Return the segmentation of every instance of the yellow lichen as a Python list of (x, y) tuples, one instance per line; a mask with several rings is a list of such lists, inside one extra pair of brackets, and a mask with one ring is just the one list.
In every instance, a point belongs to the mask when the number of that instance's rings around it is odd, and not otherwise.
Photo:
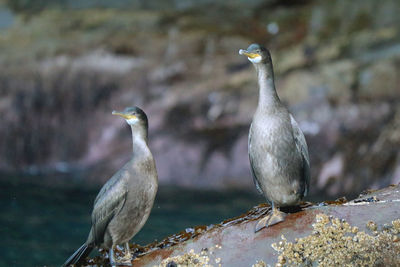
[(257, 261), (254, 265), (253, 263), (252, 267), (267, 267), (266, 263), (264, 261), (260, 260), (261, 261)]
[(171, 266), (178, 267), (215, 267), (211, 264), (214, 262), (217, 264), (216, 267), (222, 267), (221, 262), (222, 262), (221, 258), (217, 258), (213, 259), (214, 249), (222, 249), (220, 245), (216, 245), (215, 248), (214, 247), (202, 249), (199, 253), (195, 253), (193, 249), (192, 249), (187, 253), (180, 255), (164, 259), (159, 265), (153, 267), (173, 267)]
[(375, 223), (372, 221), (368, 221), (367, 224), (368, 229), (372, 230), (370, 231), (375, 231), (377, 230), (377, 226), (376, 223)]
[(346, 221), (319, 213), (316, 217), (316, 222), (312, 225), (314, 229), (311, 235), (301, 238), (296, 239), (294, 243), (288, 242), (282, 235), (282, 241), (272, 244), (272, 247), (280, 253), (278, 257), (276, 266), (377, 266), (400, 266), (400, 243), (397, 235), (400, 231), (400, 219), (393, 221), (392, 226), (388, 226), (386, 231), (377, 231), (377, 224), (371, 221), (367, 222), (367, 227), (373, 232), (373, 236), (361, 231), (356, 227), (351, 226)]
[(395, 233), (399, 233), (400, 231), (400, 219), (399, 219), (392, 221), (393, 229), (397, 232)]

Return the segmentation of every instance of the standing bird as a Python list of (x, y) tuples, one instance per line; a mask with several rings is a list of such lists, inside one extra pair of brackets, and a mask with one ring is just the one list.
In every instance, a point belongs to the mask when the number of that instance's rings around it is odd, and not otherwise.
[[(96, 247), (101, 247), (109, 250), (109, 257), (111, 265), (124, 265), (131, 266), (131, 255), (128, 242), (143, 226), (148, 218), (151, 211), (158, 187), (158, 179), (154, 160), (147, 143), (148, 137), (148, 122), (146, 114), (139, 107), (129, 108), (122, 112), (113, 111), (112, 115), (118, 115), (124, 118), (131, 127), (132, 132), (133, 150), (132, 158), (117, 172), (113, 175), (101, 189), (95, 200), (92, 215), (92, 226), (86, 242), (65, 262), (63, 266), (67, 266), (78, 263), (82, 259), (88, 256), (91, 251)], [(113, 249), (120, 244), (125, 244), (125, 256), (118, 261), (116, 261)]]
[(310, 170), (308, 150), (305, 138), (297, 123), (287, 109), (281, 102), (275, 89), (273, 67), (271, 57), (269, 51), (264, 47), (258, 44), (251, 44), (247, 50), (240, 49), (239, 54), (247, 56), (249, 61), (253, 64), (257, 72), (259, 88), (259, 98), (258, 105), (253, 118), (249, 133), (248, 147), (249, 151), (249, 158), (254, 182), (259, 192), (263, 194), (272, 206), (272, 210), (265, 217), (258, 221), (254, 232), (256, 232), (264, 228), (278, 223), (285, 220), (286, 214), (278, 209), (278, 207), (297, 205), (308, 192), (310, 174)]

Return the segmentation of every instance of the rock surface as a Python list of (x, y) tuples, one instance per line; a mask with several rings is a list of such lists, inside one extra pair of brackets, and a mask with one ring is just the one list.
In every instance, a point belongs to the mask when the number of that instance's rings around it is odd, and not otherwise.
[[(346, 264), (362, 266), (398, 266), (400, 262), (400, 185), (393, 185), (384, 189), (362, 193), (358, 198), (348, 202), (344, 199), (313, 204), (303, 205), (301, 211), (289, 214), (285, 221), (273, 226), (254, 233), (255, 226), (258, 219), (265, 215), (269, 208), (266, 204), (255, 207), (246, 214), (214, 226), (189, 228), (183, 232), (167, 238), (161, 242), (142, 247), (135, 246), (133, 250), (138, 257), (133, 262), (133, 266), (205, 266), (244, 266), (283, 266), (281, 264), (293, 265), (318, 263), (322, 266), (342, 266)], [(107, 264), (107, 260), (99, 257), (93, 260), (89, 260), (89, 264)]]

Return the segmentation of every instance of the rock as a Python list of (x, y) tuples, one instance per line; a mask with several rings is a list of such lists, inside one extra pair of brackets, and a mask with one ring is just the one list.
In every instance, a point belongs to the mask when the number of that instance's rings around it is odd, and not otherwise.
[[(254, 233), (256, 222), (269, 210), (269, 206), (262, 204), (254, 208), (244, 215), (225, 221), (221, 224), (209, 227), (202, 226), (196, 227), (189, 233), (185, 231), (169, 237), (160, 242), (156, 242), (143, 247), (135, 245), (134, 252), (138, 257), (132, 262), (134, 267), (147, 266), (169, 266), (173, 264), (187, 266), (202, 266), (207, 263), (211, 266), (270, 266), (289, 263), (301, 264), (307, 262), (311, 265), (317, 264), (336, 265), (363, 265), (374, 266), (382, 263), (386, 266), (397, 266), (400, 262), (400, 243), (398, 242), (400, 233), (400, 185), (393, 185), (381, 190), (363, 193), (357, 198), (348, 202), (344, 199), (304, 205), (301, 210), (288, 215), (284, 222)], [(109, 259), (101, 257), (93, 260), (88, 260), (89, 264), (102, 264)]]
[(279, 79), (277, 86), (279, 93), (283, 100), (287, 101), (289, 105), (298, 105), (314, 98), (319, 95), (323, 95), (327, 99), (336, 103), (344, 103), (349, 102), (353, 94), (352, 89), (356, 81), (356, 67), (355, 63), (349, 60), (343, 60), (325, 64), (311, 72), (302, 70), (294, 71)]
[(342, 178), (343, 177), (344, 165), (344, 160), (342, 155), (339, 154), (334, 156), (322, 166), (320, 174), (319, 174), (317, 186), (321, 189), (325, 187), (328, 183), (335, 183), (336, 186), (330, 186), (330, 190), (331, 190), (330, 194), (335, 195), (340, 192), (340, 181), (336, 181)]
[(296, 46), (285, 50), (280, 53), (279, 54), (275, 59), (274, 55), (274, 51), (271, 51), (272, 54), (272, 59), (274, 64), (274, 68), (277, 73), (284, 73), (288, 71), (288, 70), (297, 69), (304, 66), (307, 62), (307, 59), (305, 53), (305, 49), (303, 45), (298, 45)]
[(400, 86), (399, 71), (395, 63), (391, 60), (385, 60), (373, 64), (360, 72), (359, 79), (359, 83), (360, 85), (357, 94), (359, 98), (374, 99), (385, 98), (387, 99), (400, 97)]
[(328, 99), (336, 103), (345, 103), (350, 101), (353, 94), (352, 91), (356, 81), (356, 72), (357, 66), (353, 61), (347, 60), (342, 60), (327, 64), (322, 65), (320, 74), (322, 81), (323, 86), (326, 88), (326, 92)]
[[(111, 110), (139, 104), (150, 116), (150, 145), (156, 158), (161, 184), (226, 188), (236, 186), (254, 189), (246, 156), (248, 128), (257, 103), (258, 93), (254, 69), (245, 58), (238, 56), (238, 49), (247, 47), (252, 42), (264, 43), (271, 51), (276, 72), (278, 93), (305, 132), (310, 152), (313, 180), (323, 179), (318, 186), (311, 187), (311, 194), (348, 194), (371, 185), (378, 187), (387, 185), (398, 178), (398, 128), (393, 115), (400, 102), (399, 77), (400, 41), (398, 1), (386, 0), (378, 5), (372, 0), (356, 1), (350, 4), (344, 1), (301, 1), (295, 4), (290, 1), (237, 1), (231, 2), (215, 1), (211, 10), (207, 1), (152, 3), (124, 0), (105, 4), (116, 8), (90, 8), (97, 4), (82, 2), (79, 9), (71, 8), (71, 4), (60, 0), (48, 9), (45, 2), (36, 4), (31, 1), (7, 1), (7, 5), (14, 11), (12, 28), (1, 29), (0, 80), (0, 113), (2, 120), (0, 127), (0, 171), (42, 173), (52, 170), (92, 183), (100, 183), (122, 165), (131, 152), (129, 132), (109, 114)], [(343, 155), (343, 173), (337, 172), (337, 183), (326, 183), (323, 173), (335, 155)], [(70, 171), (83, 170), (83, 174)]]
[(134, 69), (141, 67), (145, 63), (144, 59), (123, 55), (116, 55), (104, 50), (97, 50), (81, 57), (74, 58), (63, 55), (48, 59), (43, 60), (40, 64), (41, 71), (46, 73), (50, 73), (55, 68), (70, 68), (79, 71), (92, 71), (100, 73), (105, 73), (118, 74), (122, 75), (128, 73)]
[(315, 54), (315, 58), (316, 62), (321, 63), (319, 64), (329, 61), (331, 61), (338, 58), (341, 54), (344, 44), (342, 43), (344, 43), (343, 39), (338, 38), (340, 39), (336, 40), (332, 40), (329, 44), (320, 45), (316, 50)]
[[(391, 181), (393, 183), (400, 183), (400, 163), (398, 159), (398, 164), (394, 172), (393, 177)], [(400, 156), (397, 157), (400, 158)]]
[(279, 78), (276, 86), (277, 88), (278, 94), (289, 106), (296, 105), (303, 103), (307, 100), (311, 98), (320, 91), (323, 90), (321, 77), (317, 74), (302, 70), (294, 71), (283, 78)]
[(161, 66), (153, 70), (149, 75), (149, 80), (155, 83), (169, 82), (174, 79), (176, 79), (180, 77), (184, 74), (186, 67), (184, 63), (182, 62), (176, 62), (176, 63), (166, 66)]

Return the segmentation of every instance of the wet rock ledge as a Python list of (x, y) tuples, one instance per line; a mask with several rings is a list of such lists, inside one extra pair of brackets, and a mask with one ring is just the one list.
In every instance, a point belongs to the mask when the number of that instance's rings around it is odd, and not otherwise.
[[(298, 266), (363, 266), (400, 266), (400, 184), (390, 186), (381, 190), (364, 192), (356, 199), (347, 202), (345, 198), (315, 204), (305, 203), (296, 211), (292, 210), (284, 222), (256, 233), (254, 230), (257, 219), (266, 214), (270, 208), (267, 204), (262, 204), (251, 209), (247, 214), (227, 220), (217, 225), (193, 227), (169, 237), (160, 242), (156, 242), (143, 247), (136, 245), (131, 245), (131, 249), (137, 258), (132, 262), (134, 267), (145, 266)], [(103, 255), (87, 261), (87, 265), (108, 266), (108, 261), (105, 251)]]

